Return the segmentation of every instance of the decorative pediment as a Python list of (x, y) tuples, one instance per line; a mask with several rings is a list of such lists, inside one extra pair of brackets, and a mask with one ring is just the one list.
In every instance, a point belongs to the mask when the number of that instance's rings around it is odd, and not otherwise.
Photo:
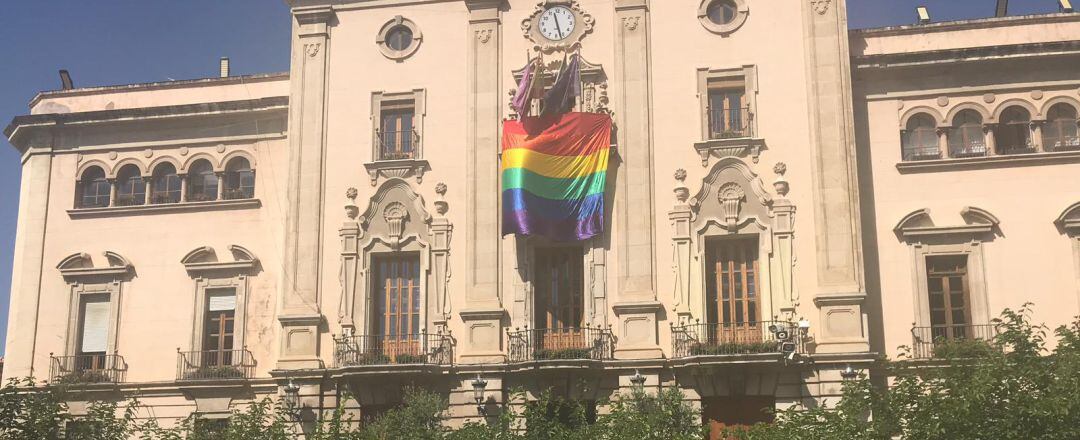
[(903, 240), (917, 240), (924, 237), (944, 237), (953, 236), (964, 237), (991, 234), (999, 227), (1000, 221), (996, 216), (987, 211), (980, 208), (968, 206), (961, 210), (960, 215), (964, 220), (965, 224), (961, 225), (937, 226), (931, 217), (929, 209), (919, 209), (908, 214), (901, 219), (894, 228), (894, 232)]
[(245, 248), (237, 245), (231, 245), (227, 247), (233, 261), (221, 261), (213, 247), (205, 246), (194, 249), (186, 254), (180, 261), (189, 273), (199, 273), (211, 271), (249, 272), (254, 269), (258, 261), (254, 254)]
[(423, 198), (413, 190), (409, 184), (401, 179), (388, 179), (370, 199), (366, 210), (357, 221), (362, 225), (362, 229), (369, 239), (379, 239), (395, 249), (412, 237), (427, 242), (428, 227), (433, 217), (427, 212)]
[(127, 275), (132, 271), (132, 266), (129, 260), (117, 253), (111, 251), (107, 251), (103, 253), (106, 265), (101, 267), (96, 267), (92, 258), (89, 254), (80, 252), (68, 256), (61, 260), (56, 267), (64, 277), (69, 277), (73, 278), (78, 277), (107, 276), (117, 277)]
[(730, 233), (738, 232), (742, 227), (755, 222), (759, 224), (767, 223), (770, 216), (769, 208), (773, 202), (772, 197), (766, 190), (760, 178), (742, 160), (735, 158), (725, 158), (715, 164), (708, 175), (703, 179), (701, 187), (697, 194), (688, 201), (695, 214), (695, 221), (700, 229), (714, 223)]
[[(582, 56), (580, 60), (580, 77), (582, 89), (580, 99), (580, 107), (578, 111), (590, 113), (612, 114), (608, 106), (610, 101), (608, 94), (608, 78), (602, 65), (591, 63)], [(563, 59), (554, 57), (544, 64), (543, 68), (536, 72), (535, 80), (540, 88), (546, 89), (553, 85), (557, 74), (562, 66)], [(514, 84), (519, 84), (525, 71), (526, 65), (519, 69), (513, 70)], [(507, 104), (511, 103), (517, 91), (516, 87), (509, 89)], [(510, 110), (512, 119), (517, 117), (511, 104)]]
[(1059, 217), (1055, 220), (1055, 224), (1064, 231), (1073, 234), (1080, 234), (1080, 202), (1077, 202), (1065, 209)]

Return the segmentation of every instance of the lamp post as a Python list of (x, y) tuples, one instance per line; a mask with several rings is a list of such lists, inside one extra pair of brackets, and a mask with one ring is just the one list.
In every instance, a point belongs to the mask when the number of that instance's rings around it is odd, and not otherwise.
[(478, 373), (476, 377), (471, 383), (474, 395), (474, 399), (477, 405), (477, 411), (482, 415), (486, 415), (486, 409), (483, 403), (485, 398), (485, 391), (487, 383)]

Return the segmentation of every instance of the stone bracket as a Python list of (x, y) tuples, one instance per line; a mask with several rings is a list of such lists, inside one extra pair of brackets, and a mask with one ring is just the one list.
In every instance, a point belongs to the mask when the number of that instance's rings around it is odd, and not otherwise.
[(758, 164), (761, 152), (766, 148), (764, 139), (758, 138), (734, 138), (730, 139), (713, 139), (694, 143), (694, 148), (698, 153), (702, 162), (702, 167), (707, 167), (711, 157), (722, 159), (728, 157), (744, 158), (750, 157), (753, 162)]
[(380, 177), (385, 179), (394, 178), (406, 178), (411, 176), (415, 176), (417, 183), (422, 183), (423, 176), (426, 171), (431, 169), (428, 161), (420, 159), (406, 159), (402, 160), (388, 160), (365, 163), (364, 166), (369, 175), (371, 186), (377, 186)]

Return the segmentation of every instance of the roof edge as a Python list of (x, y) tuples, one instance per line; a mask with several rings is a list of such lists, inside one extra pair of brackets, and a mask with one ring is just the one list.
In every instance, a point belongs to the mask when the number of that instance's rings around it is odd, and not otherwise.
[(212, 77), (191, 79), (112, 85), (76, 88), (67, 90), (58, 90), (40, 91), (31, 99), (28, 105), (32, 108), (45, 98), (86, 95), (100, 93), (123, 91), (148, 90), (188, 87), (197, 86), (224, 85), (249, 81), (264, 81), (281, 79), (289, 77), (289, 72), (273, 72), (256, 74), (240, 75), (225, 77)]
[(854, 29), (849, 30), (849, 36), (856, 37), (882, 36), (938, 32), (945, 32), (981, 28), (989, 28), (1003, 26), (1020, 25), (1043, 22), (1059, 22), (1080, 21), (1080, 13), (1051, 13), (1047, 14), (1036, 14), (1001, 17), (991, 17), (963, 20), (944, 21), (925, 24), (916, 24), (870, 28)]

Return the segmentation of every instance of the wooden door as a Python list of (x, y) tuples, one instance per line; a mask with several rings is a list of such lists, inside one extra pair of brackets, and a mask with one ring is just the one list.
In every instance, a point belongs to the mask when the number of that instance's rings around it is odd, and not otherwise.
[(769, 423), (773, 422), (773, 415), (768, 411), (775, 407), (775, 398), (771, 396), (744, 396), (740, 397), (718, 397), (706, 398), (702, 400), (702, 412), (703, 422), (709, 426), (709, 440), (726, 440), (735, 438), (722, 436), (725, 429), (743, 429), (758, 423)]
[(374, 263), (375, 298), (376, 308), (376, 334), (382, 353), (393, 361), (404, 355), (411, 356), (418, 356), (423, 354), (420, 346), (421, 334), (420, 264), (418, 255), (413, 252), (401, 255), (379, 256)]
[(971, 336), (971, 319), (969, 291), (967, 272), (967, 257), (963, 255), (957, 256), (943, 256), (927, 257), (927, 271), (929, 304), (931, 323), (931, 335), (934, 340), (943, 339), (950, 340), (967, 338)]
[(710, 337), (715, 337), (719, 343), (735, 342), (742, 343), (762, 342), (763, 336), (759, 323), (760, 319), (758, 255), (758, 243), (756, 238), (716, 240), (708, 244), (706, 254), (708, 265), (707, 290), (707, 319), (709, 324), (715, 324), (715, 330)]
[(575, 246), (536, 249), (535, 280), (535, 303), (536, 307), (535, 320), (535, 327), (543, 332), (539, 342), (543, 348), (557, 350), (571, 348), (588, 348), (580, 329), (583, 325), (584, 306), (583, 281), (583, 250)]

